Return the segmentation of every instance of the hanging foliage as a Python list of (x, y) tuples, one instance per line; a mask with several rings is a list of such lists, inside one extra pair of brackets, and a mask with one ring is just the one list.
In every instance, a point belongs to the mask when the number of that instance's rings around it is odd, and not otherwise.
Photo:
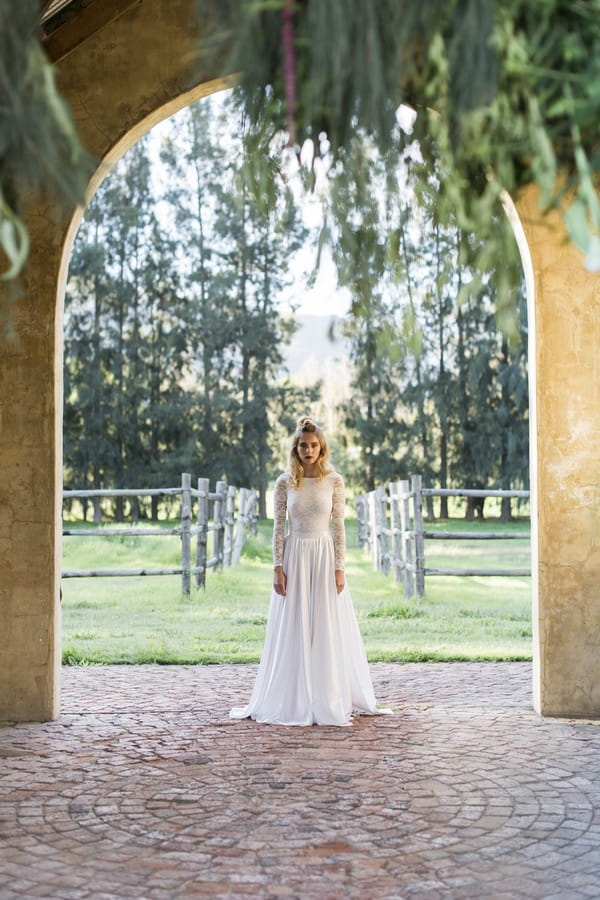
[(39, 191), (49, 191), (57, 200), (81, 204), (91, 170), (91, 162), (81, 146), (68, 108), (56, 88), (53, 70), (40, 44), (39, 35), (40, 0), (0, 0), (0, 243), (5, 259), (0, 261), (0, 279), (6, 281), (14, 278), (21, 272), (27, 257), (29, 244), (27, 230), (21, 216), (24, 199)]
[[(600, 169), (600, 0), (545, 0), (532, 4), (526, 0), (380, 0), (246, 0), (196, 0), (201, 21), (212, 21), (211, 34), (200, 50), (238, 76), (245, 110), (265, 145), (283, 132), (299, 151), (306, 139), (314, 142), (314, 160), (324, 151), (338, 165), (346, 166), (348, 179), (355, 177), (344, 150), (358, 134), (382, 153), (416, 140), (424, 161), (423, 180), (434, 170), (440, 174), (438, 213), (442, 221), (452, 213), (461, 228), (473, 231), (489, 245), (481, 252), (494, 253), (507, 237), (498, 223), (502, 190), (516, 197), (520, 189), (534, 182), (539, 188), (542, 209), (556, 208), (562, 211), (571, 240), (583, 251), (588, 269), (600, 271), (600, 204), (593, 180)], [(404, 103), (417, 112), (410, 134), (398, 128), (397, 110)]]
[[(424, 177), (434, 169), (440, 177), (438, 213), (442, 222), (451, 209), (460, 227), (477, 233), (489, 257), (507, 237), (508, 226), (498, 227), (501, 192), (506, 189), (514, 198), (526, 184), (538, 184), (542, 207), (560, 209), (572, 241), (582, 250), (589, 270), (600, 270), (600, 203), (594, 182), (600, 168), (600, 0), (438, 0), (195, 0), (206, 36), (198, 48), (204, 63), (212, 62), (222, 74), (238, 73), (243, 104), (253, 129), (255, 147), (253, 180), (259, 196), (272, 174), (260, 169), (270, 142), (283, 139), (298, 152), (307, 139), (313, 142), (312, 162), (305, 170), (310, 185), (320, 156), (334, 169), (341, 166), (349, 180), (354, 177), (347, 150), (351, 139), (359, 137), (383, 154), (416, 140), (422, 153)], [(11, 279), (21, 271), (28, 251), (27, 232), (21, 216), (23, 198), (43, 189), (70, 202), (81, 202), (90, 168), (66, 106), (56, 89), (52, 70), (39, 43), (39, 0), (0, 1), (0, 279)], [(410, 133), (398, 127), (397, 112), (402, 103), (417, 111)]]

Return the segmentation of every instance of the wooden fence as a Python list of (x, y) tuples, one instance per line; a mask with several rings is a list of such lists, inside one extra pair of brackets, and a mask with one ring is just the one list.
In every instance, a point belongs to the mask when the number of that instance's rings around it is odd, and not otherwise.
[[(223, 481), (218, 481), (214, 492), (209, 491), (209, 479), (199, 477), (196, 488), (192, 487), (190, 474), (182, 473), (181, 486), (175, 488), (103, 490), (72, 490), (63, 492), (63, 499), (78, 498), (165, 496), (179, 495), (181, 499), (180, 525), (175, 527), (148, 527), (126, 526), (108, 529), (64, 528), (62, 534), (69, 537), (84, 536), (91, 537), (147, 535), (179, 535), (181, 539), (181, 566), (169, 568), (68, 570), (62, 572), (62, 578), (89, 577), (182, 575), (182, 594), (190, 596), (192, 575), (197, 587), (205, 586), (206, 571), (216, 567), (227, 567), (239, 563), (241, 552), (249, 530), (256, 531), (257, 509), (257, 496), (254, 490), (229, 486)], [(212, 534), (211, 556), (208, 558), (208, 533)], [(192, 565), (193, 537), (196, 538), (195, 559)], [(194, 501), (196, 501), (196, 515), (194, 524)]]
[(370, 550), (375, 570), (388, 574), (392, 571), (396, 581), (402, 582), (405, 596), (425, 596), (425, 576), (453, 575), (482, 576), (527, 576), (531, 574), (530, 569), (492, 569), (458, 568), (448, 569), (427, 567), (425, 559), (425, 540), (506, 540), (530, 537), (527, 532), (458, 532), (425, 530), (423, 515), (423, 497), (464, 497), (481, 498), (490, 497), (529, 498), (530, 491), (519, 491), (422, 488), (422, 477), (414, 474), (410, 480), (403, 480), (380, 486), (373, 491), (356, 497), (359, 543)]

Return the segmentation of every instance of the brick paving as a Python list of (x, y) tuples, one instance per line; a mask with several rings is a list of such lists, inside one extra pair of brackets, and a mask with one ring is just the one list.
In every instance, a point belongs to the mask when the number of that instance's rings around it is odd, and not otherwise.
[(530, 709), (530, 665), (521, 663), (375, 665), (371, 666), (379, 703), (395, 708), (394, 717), (358, 718), (351, 728), (267, 726), (228, 720), (228, 708), (246, 701), (257, 669), (253, 666), (65, 668), (62, 716), (57, 723), (0, 726), (0, 897), (87, 898), (255, 897), (350, 898), (580, 898), (600, 897), (600, 726), (592, 722), (540, 719)]

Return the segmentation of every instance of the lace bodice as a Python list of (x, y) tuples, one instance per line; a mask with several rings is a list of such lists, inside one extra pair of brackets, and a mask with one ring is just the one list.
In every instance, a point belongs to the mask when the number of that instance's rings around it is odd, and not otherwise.
[(330, 520), (333, 526), (333, 540), (336, 569), (344, 569), (345, 557), (345, 528), (344, 524), (345, 498), (344, 484), (342, 476), (335, 472), (330, 472), (321, 480), (304, 476), (298, 490), (292, 486), (290, 473), (286, 472), (279, 476), (275, 485), (274, 498), (273, 558), (275, 566), (282, 564), (285, 532), (286, 512), (290, 531), (315, 536), (329, 533)]

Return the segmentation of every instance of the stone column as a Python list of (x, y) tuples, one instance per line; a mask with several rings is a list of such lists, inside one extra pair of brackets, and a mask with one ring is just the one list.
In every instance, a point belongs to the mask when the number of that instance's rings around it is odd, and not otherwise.
[(529, 327), (532, 331), (532, 489), (537, 499), (533, 511), (532, 531), (534, 538), (534, 701), (537, 711), (548, 716), (600, 717), (600, 275), (586, 272), (581, 253), (568, 243), (561, 219), (555, 214), (540, 218), (536, 192), (531, 188), (516, 204), (531, 258), (531, 274), (535, 299)]
[(13, 307), (16, 340), (0, 343), (0, 720), (41, 721), (54, 718), (58, 712), (60, 657), (60, 607), (58, 601), (60, 582), (60, 531), (56, 530), (62, 486), (62, 383), (61, 342), (55, 339), (62, 327), (56, 301), (56, 276), (62, 251), (61, 233), (46, 209), (28, 218), (33, 248), (21, 298)]

